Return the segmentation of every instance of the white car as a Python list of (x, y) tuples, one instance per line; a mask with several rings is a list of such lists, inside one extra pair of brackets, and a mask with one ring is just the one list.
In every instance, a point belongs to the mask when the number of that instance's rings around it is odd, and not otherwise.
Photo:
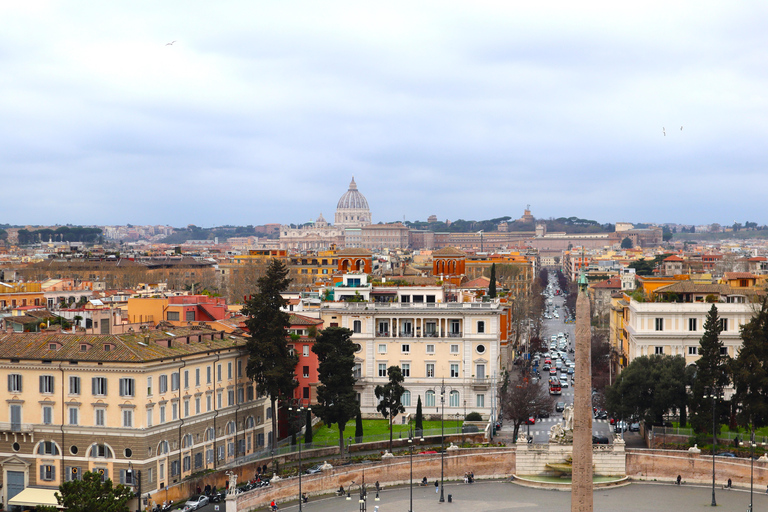
[(208, 504), (209, 500), (207, 496), (203, 495), (196, 495), (189, 498), (185, 504), (183, 509), (190, 510), (196, 510), (203, 507)]

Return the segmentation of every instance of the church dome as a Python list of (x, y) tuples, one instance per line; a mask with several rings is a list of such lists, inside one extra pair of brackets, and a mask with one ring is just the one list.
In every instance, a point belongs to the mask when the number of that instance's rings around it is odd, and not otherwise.
[(349, 187), (348, 191), (344, 193), (338, 202), (337, 206), (337, 210), (352, 209), (359, 209), (368, 210), (369, 208), (366, 198), (358, 191), (357, 186), (353, 177)]

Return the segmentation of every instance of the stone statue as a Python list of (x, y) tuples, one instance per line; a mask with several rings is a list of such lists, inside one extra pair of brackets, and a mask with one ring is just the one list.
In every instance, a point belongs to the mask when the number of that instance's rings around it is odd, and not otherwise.
[(237, 481), (238, 475), (233, 472), (226, 473), (229, 478), (229, 486), (227, 494), (227, 498), (228, 500), (231, 496), (233, 500), (234, 497), (239, 491), (237, 487)]
[(568, 405), (565, 409), (563, 414), (565, 422), (565, 427), (563, 428), (567, 431), (573, 431), (574, 425), (574, 410), (572, 405)]

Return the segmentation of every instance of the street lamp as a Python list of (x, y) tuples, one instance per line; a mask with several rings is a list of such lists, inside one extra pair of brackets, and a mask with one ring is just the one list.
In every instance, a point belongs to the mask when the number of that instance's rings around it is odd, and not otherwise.
[(754, 425), (752, 425), (750, 440), (751, 463), (750, 474), (750, 503), (748, 508), (748, 512), (752, 512), (753, 508), (753, 486), (754, 464), (754, 452), (756, 444), (755, 441)]
[[(299, 492), (298, 496), (299, 500), (299, 512), (302, 512), (302, 506), (303, 502), (302, 495), (302, 457), (301, 448), (302, 442), (298, 442), (299, 450), (298, 449), (299, 457), (299, 466), (298, 470), (299, 482)], [(307, 411), (312, 411), (310, 406), (303, 407), (305, 406), (297, 405), (299, 406), (293, 406), (288, 408), (289, 412), (295, 413), (300, 421), (300, 416), (302, 412)], [(311, 423), (305, 427), (307, 428), (311, 428)]]
[(716, 402), (719, 397), (719, 392), (714, 385), (710, 390), (710, 395), (704, 395), (704, 398), (712, 398), (712, 437), (713, 441), (712, 452), (712, 497), (711, 506), (717, 506), (715, 495), (715, 463), (716, 441), (716, 436), (715, 432), (716, 424)]
[[(367, 504), (367, 494), (364, 481), (364, 473), (363, 475), (363, 483), (359, 484), (359, 507), (360, 512), (366, 512)], [(353, 481), (349, 484), (346, 499), (347, 501), (351, 501), (351, 489), (355, 482)]]
[(444, 479), (444, 458), (445, 454), (444, 437), (444, 414), (445, 392), (444, 378), (441, 383), (440, 393), (441, 407), (441, 472), (440, 491), (440, 495), (439, 502), (442, 503), (445, 501), (444, 496), (444, 489), (443, 485)]
[[(139, 470), (134, 471), (132, 464), (129, 460), (129, 468), (126, 473), (131, 477), (125, 479), (130, 481), (131, 487), (138, 486), (138, 492), (134, 493), (137, 498), (137, 507), (136, 512), (141, 512), (141, 471)], [(138, 484), (135, 483), (138, 482)]]
[[(414, 435), (413, 426), (411, 425), (409, 429), (409, 436), (408, 441), (410, 449), (410, 503), (409, 512), (413, 512), (413, 453)], [(420, 439), (420, 441), (424, 441), (423, 435)]]

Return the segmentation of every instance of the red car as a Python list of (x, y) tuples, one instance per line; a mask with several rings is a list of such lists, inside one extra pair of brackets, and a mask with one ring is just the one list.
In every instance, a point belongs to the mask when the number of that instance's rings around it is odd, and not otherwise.
[(534, 425), (536, 420), (535, 421), (535, 417), (531, 416), (525, 423), (527, 425)]

